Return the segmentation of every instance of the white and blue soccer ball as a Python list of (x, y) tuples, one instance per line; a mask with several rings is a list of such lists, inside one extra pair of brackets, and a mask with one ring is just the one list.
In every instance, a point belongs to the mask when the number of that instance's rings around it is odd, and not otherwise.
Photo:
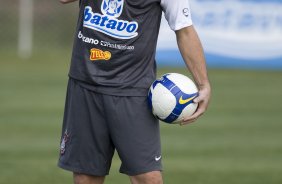
[(195, 84), (191, 79), (184, 75), (176, 73), (169, 73), (162, 76), (162, 77), (154, 81), (149, 90), (148, 95), (148, 99), (149, 105), (152, 110), (152, 113), (159, 119), (167, 123), (179, 123), (182, 119), (191, 116), (196, 110), (199, 105), (192, 100), (198, 96), (198, 90)]

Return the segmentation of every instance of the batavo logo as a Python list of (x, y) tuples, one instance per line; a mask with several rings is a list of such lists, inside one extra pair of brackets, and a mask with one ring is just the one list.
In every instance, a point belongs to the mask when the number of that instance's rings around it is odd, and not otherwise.
[(107, 62), (107, 60), (111, 59), (111, 52), (107, 51), (103, 51), (99, 49), (93, 48), (90, 51), (90, 60), (93, 61), (102, 60), (106, 60)]
[(91, 6), (86, 6), (84, 11), (84, 15), (83, 26), (93, 30), (98, 31), (115, 38), (122, 39), (130, 39), (135, 37), (138, 36), (138, 23), (135, 21), (120, 20), (118, 19), (121, 14), (122, 14), (123, 8), (124, 0), (103, 0), (101, 7), (101, 10), (102, 14), (93, 11)]

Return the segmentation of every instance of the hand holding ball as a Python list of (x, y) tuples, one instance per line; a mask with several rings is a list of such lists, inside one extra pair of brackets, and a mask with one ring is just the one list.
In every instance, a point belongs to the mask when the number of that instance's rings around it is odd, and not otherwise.
[(149, 106), (150, 106), (154, 115), (159, 119), (167, 123), (177, 123), (181, 122), (184, 117), (188, 117), (192, 115), (196, 110), (199, 105), (192, 100), (198, 96), (198, 90), (196, 86), (193, 81), (189, 78), (181, 74), (173, 73), (168, 73), (170, 74), (165, 74), (160, 78), (154, 81), (149, 90), (148, 95)]

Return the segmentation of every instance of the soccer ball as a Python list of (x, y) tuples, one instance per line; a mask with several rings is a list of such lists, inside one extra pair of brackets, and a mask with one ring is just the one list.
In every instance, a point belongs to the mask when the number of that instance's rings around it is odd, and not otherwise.
[(186, 76), (176, 73), (169, 73), (164, 75), (158, 79), (153, 82), (148, 93), (148, 102), (153, 114), (159, 119), (167, 123), (179, 123), (183, 118), (191, 116), (196, 110), (199, 105), (192, 100), (198, 96), (198, 90), (196, 86), (192, 80)]

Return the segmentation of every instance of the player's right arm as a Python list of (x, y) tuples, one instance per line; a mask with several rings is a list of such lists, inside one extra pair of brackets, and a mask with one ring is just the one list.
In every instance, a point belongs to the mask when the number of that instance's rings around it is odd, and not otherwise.
[(77, 1), (78, 0), (58, 0), (62, 3), (65, 4)]

